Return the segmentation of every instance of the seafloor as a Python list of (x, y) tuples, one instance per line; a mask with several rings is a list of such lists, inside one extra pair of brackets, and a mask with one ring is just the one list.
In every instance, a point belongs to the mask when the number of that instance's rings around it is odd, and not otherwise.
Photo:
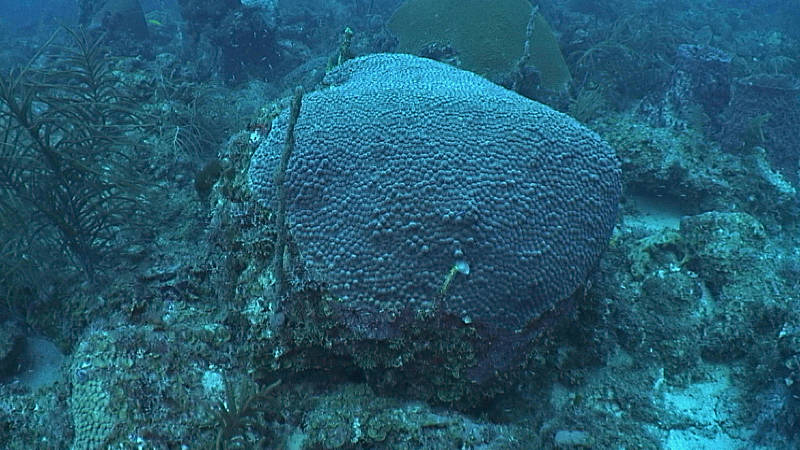
[[(61, 30), (42, 53), (37, 53), (54, 29), (50, 20), (24, 28), (0, 27), (0, 52), (3, 141), (0, 166), (0, 449), (110, 448), (339, 448), (524, 449), (545, 448), (787, 449), (800, 447), (800, 97), (800, 10), (789, 1), (615, 1), (550, 0), (536, 3), (554, 34), (569, 73), (561, 88), (548, 85), (559, 73), (508, 66), (487, 72), (494, 80), (572, 116), (604, 138), (616, 151), (623, 169), (620, 216), (595, 272), (565, 310), (537, 338), (515, 374), (485, 387), (459, 379), (457, 367), (445, 378), (410, 387), (395, 378), (415, 371), (407, 353), (376, 343), (337, 349), (344, 341), (318, 298), (298, 294), (293, 315), (277, 310), (269, 265), (277, 236), (272, 212), (246, 209), (248, 161), (298, 84), (313, 93), (327, 69), (355, 56), (398, 50), (404, 42), (388, 24), (400, 1), (390, 0), (185, 1), (144, 3), (143, 22), (122, 15), (126, 31), (97, 18), (103, 2), (80, 2), (88, 33)], [(453, 2), (408, 1), (452, 24), (463, 20)], [(432, 45), (421, 53), (457, 65), (469, 64), (468, 49)], [(485, 5), (488, 13), (516, 2), (496, 0)], [(443, 336), (412, 333), (413, 339), (435, 341)], [(505, 41), (526, 39), (501, 27)], [(48, 164), (30, 163), (30, 147)], [(79, 152), (60, 157), (49, 148)], [(394, 340), (387, 346), (422, 345)]]

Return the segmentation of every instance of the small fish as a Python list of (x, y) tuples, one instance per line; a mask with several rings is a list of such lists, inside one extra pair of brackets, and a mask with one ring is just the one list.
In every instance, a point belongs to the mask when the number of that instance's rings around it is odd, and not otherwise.
[(163, 23), (155, 19), (148, 19), (147, 22), (149, 24), (161, 27), (165, 26), (163, 24)]

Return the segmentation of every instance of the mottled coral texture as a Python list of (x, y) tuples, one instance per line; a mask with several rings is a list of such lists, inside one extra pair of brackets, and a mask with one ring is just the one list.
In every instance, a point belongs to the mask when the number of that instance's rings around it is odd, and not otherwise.
[[(435, 61), (399, 54), (375, 54), (350, 61), (325, 76), (330, 87), (306, 95), (295, 130), (296, 146), (287, 170), (287, 214), (291, 235), (308, 270), (354, 311), (369, 311), (385, 320), (432, 306), (451, 268), (459, 261), (469, 263), (469, 274), (457, 272), (437, 306), (469, 322), (504, 329), (519, 329), (572, 294), (585, 281), (604, 248), (615, 221), (620, 190), (620, 173), (614, 151), (596, 135), (569, 117), (491, 83), (474, 74)], [(273, 174), (286, 138), (287, 115), (277, 117), (270, 134), (254, 154), (250, 170), (250, 184), (256, 198), (267, 206), (274, 206)]]

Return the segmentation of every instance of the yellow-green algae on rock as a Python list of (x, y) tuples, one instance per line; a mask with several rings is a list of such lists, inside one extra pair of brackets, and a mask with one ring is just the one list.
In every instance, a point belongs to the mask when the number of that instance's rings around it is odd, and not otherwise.
[(390, 20), (389, 27), (399, 37), (399, 52), (418, 53), (421, 48), (433, 42), (448, 44), (458, 50), (462, 63), (462, 68), (486, 76), (491, 77), (511, 70), (515, 62), (523, 55), (527, 27), (531, 12), (531, 4), (526, 0), (409, 0), (399, 7)]

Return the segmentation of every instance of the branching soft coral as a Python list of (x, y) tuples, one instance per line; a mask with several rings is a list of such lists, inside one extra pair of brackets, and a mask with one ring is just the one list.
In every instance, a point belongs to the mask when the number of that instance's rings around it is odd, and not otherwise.
[(17, 219), (0, 232), (29, 248), (34, 258), (48, 257), (41, 252), (49, 250), (50, 261), (41, 261), (45, 265), (52, 264), (54, 255), (65, 254), (90, 277), (102, 262), (118, 232), (129, 225), (140, 209), (136, 178), (133, 174), (133, 132), (138, 125), (137, 114), (120, 90), (98, 40), (89, 40), (83, 34), (69, 31), (75, 45), (46, 58), (44, 52), (53, 47), (51, 40), (27, 65), (0, 76), (0, 214)]

